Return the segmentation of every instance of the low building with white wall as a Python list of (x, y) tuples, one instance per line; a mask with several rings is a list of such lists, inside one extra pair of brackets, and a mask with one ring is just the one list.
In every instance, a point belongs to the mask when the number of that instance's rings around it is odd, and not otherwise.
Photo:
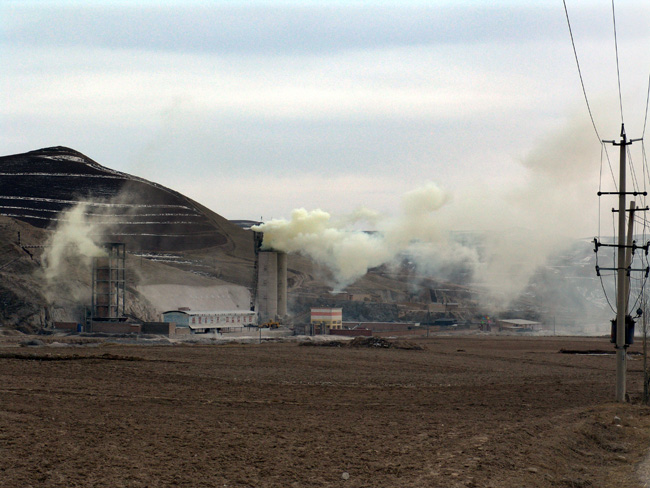
[(539, 322), (522, 319), (502, 319), (497, 321), (497, 324), (500, 331), (519, 332), (524, 331), (539, 331), (543, 330), (543, 324)]
[(255, 326), (257, 323), (257, 316), (255, 312), (251, 311), (205, 311), (183, 310), (172, 310), (163, 313), (163, 322), (176, 324), (176, 328), (189, 328), (192, 333), (204, 333), (213, 331), (220, 332), (227, 332), (239, 330), (249, 326)]

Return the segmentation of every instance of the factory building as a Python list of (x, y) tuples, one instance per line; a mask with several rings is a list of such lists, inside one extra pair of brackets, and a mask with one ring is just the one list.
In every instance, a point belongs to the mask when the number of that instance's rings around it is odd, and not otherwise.
[(318, 333), (325, 334), (329, 333), (330, 330), (337, 330), (342, 329), (342, 308), (311, 308), (311, 318), (310, 323), (313, 333), (318, 334)]
[(172, 310), (163, 313), (163, 322), (168, 323), (174, 323), (177, 329), (187, 328), (192, 333), (205, 333), (213, 331), (220, 332), (226, 332), (240, 330), (245, 327), (257, 325), (256, 313), (252, 311), (204, 311), (182, 310)]
[(260, 250), (258, 254), (257, 307), (259, 319), (260, 323), (277, 320), (282, 320), (287, 314), (287, 255), (281, 252)]

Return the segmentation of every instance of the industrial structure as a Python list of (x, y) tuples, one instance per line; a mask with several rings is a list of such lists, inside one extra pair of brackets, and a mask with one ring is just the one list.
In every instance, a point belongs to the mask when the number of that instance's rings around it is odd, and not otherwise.
[[(180, 334), (239, 331), (246, 327), (267, 326), (272, 323), (275, 327), (287, 316), (287, 254), (271, 250), (261, 250), (262, 234), (256, 233), (255, 285), (252, 291), (253, 302), (250, 310), (202, 310), (198, 311), (184, 308), (163, 312), (163, 322), (148, 324), (126, 315), (126, 252), (124, 243), (106, 243), (102, 245), (103, 253), (92, 260), (92, 302), (83, 330), (90, 332), (117, 333), (145, 333), (145, 328), (151, 333)], [(69, 329), (73, 326), (66, 324)]]
[(342, 308), (311, 308), (311, 317), (310, 321), (311, 331), (314, 334), (328, 334), (330, 330), (338, 330), (342, 329)]
[(102, 246), (106, 254), (94, 258), (92, 264), (92, 294), (91, 321), (117, 321), (124, 320), (125, 312), (125, 243), (107, 243)]
[(251, 309), (256, 308), (260, 324), (275, 321), (283, 321), (287, 315), (287, 253), (271, 250), (262, 250), (263, 234), (255, 231), (254, 238), (256, 281), (251, 298), (253, 303)]
[(523, 332), (539, 331), (543, 330), (543, 324), (539, 322), (522, 319), (501, 319), (497, 321), (498, 331), (518, 332), (525, 331)]
[(183, 328), (189, 329), (190, 333), (206, 333), (215, 331), (220, 332), (239, 330), (245, 327), (256, 325), (256, 313), (253, 311), (242, 310), (232, 311), (204, 311), (182, 310), (172, 310), (163, 313), (163, 323), (174, 323), (177, 331)]

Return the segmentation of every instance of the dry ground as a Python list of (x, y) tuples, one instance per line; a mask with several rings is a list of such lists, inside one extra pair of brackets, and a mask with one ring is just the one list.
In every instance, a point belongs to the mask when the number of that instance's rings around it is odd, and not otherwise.
[(606, 339), (474, 337), (434, 337), (418, 341), (423, 351), (403, 350), (302, 347), (295, 343), (166, 346), (24, 347), (0, 344), (0, 486), (5, 487), (363, 487), (639, 487), (635, 468), (650, 446), (650, 409), (637, 405), (642, 376), (640, 359), (630, 360), (628, 389), (632, 395), (632, 404), (613, 405), (615, 357), (559, 354), (559, 349), (612, 349)]

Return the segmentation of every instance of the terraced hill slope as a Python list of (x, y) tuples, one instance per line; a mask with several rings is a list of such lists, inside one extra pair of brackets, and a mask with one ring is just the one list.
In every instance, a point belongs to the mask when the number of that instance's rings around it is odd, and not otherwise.
[[(252, 233), (232, 224), (221, 216), (177, 192), (158, 184), (104, 167), (79, 152), (63, 147), (53, 147), (0, 158), (0, 257), (0, 325), (31, 328), (51, 325), (51, 321), (81, 321), (90, 302), (90, 262), (70, 252), (63, 257), (65, 273), (47, 277), (45, 256), (52, 247), (52, 237), (72, 219), (68, 210), (79, 209), (94, 242), (125, 242), (127, 250), (127, 313), (145, 320), (160, 320), (160, 312), (181, 306), (196, 308), (250, 308), (250, 290), (254, 285), (254, 257)], [(176, 292), (168, 293), (171, 286)]]
[(51, 147), (22, 154), (0, 157), (0, 214), (27, 222), (39, 228), (49, 228), (61, 219), (61, 212), (81, 203), (86, 204), (86, 213), (103, 227), (103, 240), (114, 242), (126, 242), (130, 250), (181, 251), (217, 247), (244, 257), (252, 257), (252, 241), (250, 235), (220, 216), (179, 193), (155, 183), (104, 167), (81, 153), (65, 147)]

